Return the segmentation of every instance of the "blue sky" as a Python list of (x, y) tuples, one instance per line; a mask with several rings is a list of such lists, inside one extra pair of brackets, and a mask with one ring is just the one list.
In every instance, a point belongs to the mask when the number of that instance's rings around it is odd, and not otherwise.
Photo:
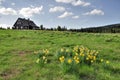
[(6, 27), (8, 26), (12, 27), (18, 17), (25, 18), (29, 18), (35, 22), (38, 26), (42, 24), (47, 28), (56, 27), (59, 25), (61, 26), (65, 26), (68, 28), (78, 28), (93, 27), (105, 25), (110, 24), (120, 23), (120, 0), (0, 0), (0, 26)]

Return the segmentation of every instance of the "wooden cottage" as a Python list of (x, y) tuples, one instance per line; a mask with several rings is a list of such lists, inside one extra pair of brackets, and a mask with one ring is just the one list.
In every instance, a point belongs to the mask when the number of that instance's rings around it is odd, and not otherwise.
[(32, 30), (39, 29), (39, 28), (32, 20), (23, 18), (22, 18), (18, 18), (14, 25), (13, 24), (13, 29), (32, 29), (30, 30), (34, 29)]

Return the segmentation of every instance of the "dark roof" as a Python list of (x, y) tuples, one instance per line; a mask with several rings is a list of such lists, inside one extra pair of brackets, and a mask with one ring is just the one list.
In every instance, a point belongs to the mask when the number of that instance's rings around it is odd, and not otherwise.
[[(13, 26), (19, 25), (26, 26), (37, 26), (32, 20), (23, 18), (18, 18), (15, 24)], [(19, 22), (20, 22), (20, 24), (16, 23)]]

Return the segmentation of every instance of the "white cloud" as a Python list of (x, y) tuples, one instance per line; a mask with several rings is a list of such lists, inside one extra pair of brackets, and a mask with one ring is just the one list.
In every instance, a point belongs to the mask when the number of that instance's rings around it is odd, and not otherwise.
[(67, 12), (67, 11), (62, 14), (63, 15), (58, 16), (58, 18), (63, 18), (73, 15), (73, 13), (71, 12)]
[(104, 12), (101, 10), (95, 9), (89, 12), (84, 13), (83, 15), (104, 15)]
[(41, 7), (34, 7), (30, 8), (32, 7), (22, 8), (19, 12), (19, 14), (23, 15), (25, 17), (31, 17), (35, 14), (37, 14), (41, 13), (42, 9), (43, 11), (43, 6), (39, 6)]
[(0, 0), (0, 4), (2, 4), (2, 2), (6, 1), (4, 0)]
[(16, 3), (12, 3), (10, 4), (14, 6), (15, 4)]
[(78, 17), (80, 16), (74, 16), (71, 18), (76, 19), (80, 18)]
[(61, 6), (57, 6), (53, 8), (50, 8), (49, 12), (61, 12), (65, 11), (65, 8)]
[(72, 5), (75, 6), (89, 6), (91, 4), (88, 2), (83, 2), (85, 1), (77, 0), (76, 2), (76, 0), (72, 2)]
[(36, 6), (30, 5), (30, 7), (34, 8)]
[(56, 2), (64, 3), (68, 3), (73, 5), (74, 6), (87, 6), (91, 5), (91, 3), (80, 0), (56, 0)]
[(66, 3), (70, 3), (74, 1), (75, 0), (56, 0), (56, 2)]
[(4, 24), (0, 24), (0, 27), (8, 29), (7, 28), (7, 27), (11, 27), (11, 25)]
[(15, 10), (11, 8), (7, 8), (1, 7), (0, 10), (0, 14), (5, 15), (17, 15), (17, 14), (16, 10)]

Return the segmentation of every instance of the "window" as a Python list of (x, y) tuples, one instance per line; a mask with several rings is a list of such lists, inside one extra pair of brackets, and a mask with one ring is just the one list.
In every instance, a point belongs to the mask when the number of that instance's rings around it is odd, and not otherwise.
[(21, 24), (20, 20), (19, 22), (18, 20), (17, 24)]

